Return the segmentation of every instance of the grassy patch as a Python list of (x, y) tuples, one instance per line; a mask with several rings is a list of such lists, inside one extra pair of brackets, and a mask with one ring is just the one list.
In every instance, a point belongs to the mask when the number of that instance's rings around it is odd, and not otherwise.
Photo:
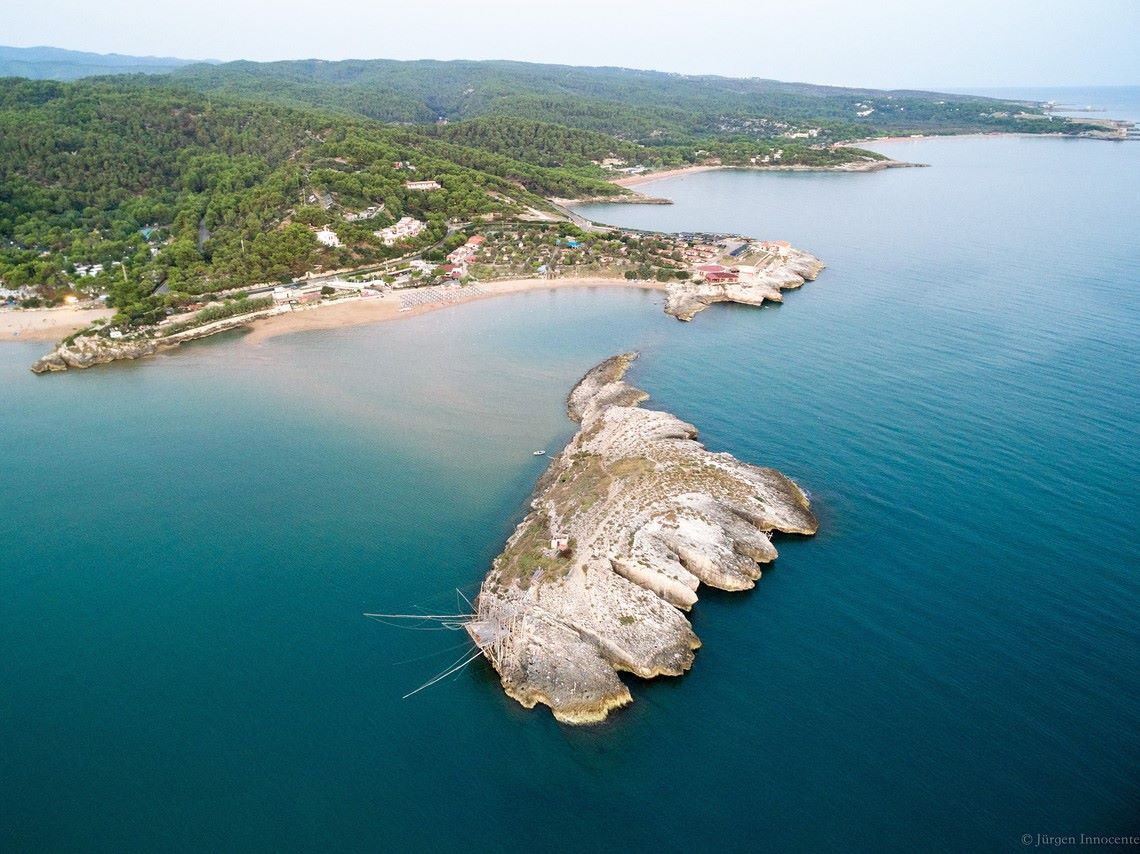
[(542, 513), (530, 516), (523, 524), (522, 531), (499, 558), (499, 577), (504, 584), (516, 584), (525, 591), (536, 574), (541, 573), (541, 581), (553, 580), (561, 576), (569, 564), (568, 560), (549, 554), (551, 535), (548, 518)]

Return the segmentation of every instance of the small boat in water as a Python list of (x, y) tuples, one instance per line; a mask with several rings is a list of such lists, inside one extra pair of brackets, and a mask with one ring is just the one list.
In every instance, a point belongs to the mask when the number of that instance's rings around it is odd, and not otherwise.
[(538, 456), (544, 456), (546, 453), (545, 449), (540, 449), (542, 450), (537, 450), (533, 451), (532, 455), (537, 457)]

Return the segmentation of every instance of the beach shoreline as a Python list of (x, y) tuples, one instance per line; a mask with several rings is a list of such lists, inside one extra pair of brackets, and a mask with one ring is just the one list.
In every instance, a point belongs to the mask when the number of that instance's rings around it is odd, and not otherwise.
[[(242, 340), (248, 343), (255, 343), (294, 332), (348, 327), (415, 317), (449, 307), (510, 294), (573, 287), (593, 288), (600, 287), (664, 291), (664, 284), (654, 281), (630, 280), (615, 277), (591, 276), (592, 277), (547, 279), (541, 278), (509, 279), (480, 283), (467, 294), (460, 288), (448, 295), (448, 299), (403, 309), (399, 291), (393, 291), (378, 297), (341, 299), (306, 308), (252, 319), (240, 326), (251, 330)], [(0, 344), (8, 342), (55, 342), (90, 325), (94, 320), (111, 318), (113, 309), (53, 308), (49, 309), (17, 309), (0, 311)]]
[(247, 346), (296, 332), (344, 328), (416, 317), (450, 307), (512, 294), (572, 287), (592, 288), (598, 287), (664, 291), (665, 285), (659, 282), (596, 276), (592, 277), (551, 279), (538, 278), (497, 280), (478, 284), (465, 294), (461, 287), (448, 295), (448, 299), (406, 308), (401, 307), (400, 292), (394, 291), (379, 297), (346, 299), (322, 304), (313, 308), (282, 313), (251, 321), (248, 325), (249, 331), (241, 340)]
[(115, 314), (114, 309), (102, 308), (85, 308), (65, 306), (57, 308), (33, 309), (7, 309), (0, 311), (0, 342), (47, 341), (56, 341), (84, 328), (99, 319), (108, 319)]
[[(858, 173), (879, 171), (894, 168), (924, 167), (924, 164), (889, 159), (887, 160), (870, 160), (826, 166), (814, 166), (795, 164), (782, 165), (776, 164), (759, 165), (747, 164), (709, 164), (680, 167), (644, 173), (609, 180), (614, 185), (629, 189), (660, 180), (711, 171), (734, 170), (761, 172), (821, 172)], [(575, 204), (593, 200), (559, 200), (565, 203)], [(619, 200), (631, 203), (631, 199)], [(658, 199), (651, 203), (661, 203)], [(595, 201), (614, 201), (598, 199)]]

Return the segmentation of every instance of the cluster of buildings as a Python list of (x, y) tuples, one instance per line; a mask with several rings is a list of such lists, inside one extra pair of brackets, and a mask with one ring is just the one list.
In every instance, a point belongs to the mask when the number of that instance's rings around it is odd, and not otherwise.
[[(762, 271), (758, 267), (742, 264), (735, 264), (728, 266), (718, 263), (705, 263), (696, 267), (696, 274), (706, 282), (712, 284), (719, 284), (741, 282), (748, 283)], [(730, 254), (734, 256), (754, 246), (762, 251), (780, 258), (787, 258), (791, 250), (791, 245), (786, 241), (765, 241), (754, 244), (743, 244)]]
[(780, 161), (784, 152), (783, 149), (777, 149), (770, 154), (751, 157), (749, 162), (753, 165), (767, 164), (767, 163)]
[(467, 275), (467, 264), (477, 253), (486, 239), (481, 235), (473, 235), (464, 244), (454, 250), (447, 256), (448, 264), (443, 265), (438, 271), (456, 280)]
[(718, 254), (718, 250), (716, 246), (705, 244), (698, 244), (693, 246), (687, 247), (682, 250), (682, 255), (685, 260), (691, 262), (707, 262)]
[(416, 236), (426, 228), (426, 223), (413, 218), (405, 216), (392, 226), (374, 232), (374, 234), (382, 240), (387, 247), (396, 243)]

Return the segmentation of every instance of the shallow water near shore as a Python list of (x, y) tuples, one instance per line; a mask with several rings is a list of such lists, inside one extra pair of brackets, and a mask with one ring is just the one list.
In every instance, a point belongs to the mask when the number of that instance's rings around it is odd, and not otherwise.
[[(0, 848), (103, 850), (639, 849), (666, 850), (1020, 848), (1022, 834), (1128, 834), (1140, 831), (1140, 584), (1137, 541), (1140, 342), (1140, 144), (1013, 138), (928, 140), (879, 146), (884, 153), (933, 167), (858, 175), (708, 172), (645, 186), (675, 206), (589, 208), (596, 219), (647, 228), (732, 231), (788, 240), (820, 256), (830, 268), (778, 308), (713, 307), (684, 325), (662, 315), (660, 293), (595, 288), (523, 293), (375, 326), (305, 332), (245, 345), (233, 334), (140, 362), (37, 378), (26, 370), (43, 345), (0, 346), (0, 480), (5, 501), (0, 520)], [(483, 662), (408, 700), (399, 699), (463, 653), (461, 634), (403, 631), (363, 619), (362, 612), (454, 609), (457, 587), (472, 596), (546, 463), (530, 451), (559, 448), (573, 432), (563, 410), (568, 387), (593, 363), (628, 347), (643, 351), (630, 376), (660, 407), (696, 424), (709, 447), (785, 471), (810, 491), (822, 525), (816, 538), (777, 540), (782, 556), (750, 594), (704, 592), (691, 617), (704, 645), (685, 678), (633, 684), (635, 703), (598, 728), (568, 729), (507, 699)]]

